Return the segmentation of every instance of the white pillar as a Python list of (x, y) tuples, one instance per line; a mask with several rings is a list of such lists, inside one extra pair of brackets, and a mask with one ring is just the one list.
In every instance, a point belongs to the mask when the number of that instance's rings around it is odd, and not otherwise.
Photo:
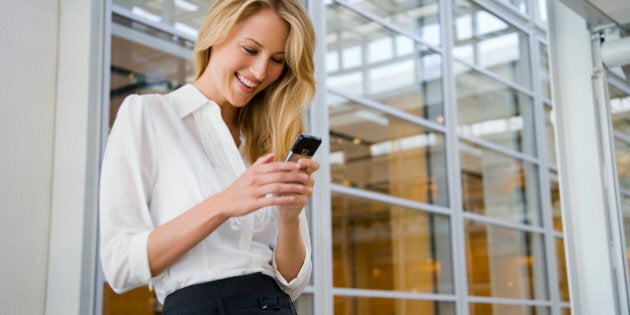
[(610, 225), (619, 223), (609, 219), (612, 212), (617, 198), (611, 192), (610, 180), (615, 178), (614, 167), (608, 158), (610, 148), (602, 136), (609, 132), (610, 124), (602, 124), (602, 114), (595, 101), (594, 88), (597, 84), (592, 78), (594, 72), (590, 33), (585, 20), (558, 1), (549, 1), (549, 29), (554, 96), (558, 122), (556, 138), (558, 147), (560, 184), (571, 300), (573, 314), (628, 314), (624, 287), (619, 287), (620, 270), (616, 262), (621, 251)]
[(45, 314), (93, 314), (95, 289), (97, 212), (101, 104), (103, 69), (103, 30), (104, 2), (95, 0), (87, 1), (59, 0), (59, 43), (53, 163), (52, 198), (46, 304)]

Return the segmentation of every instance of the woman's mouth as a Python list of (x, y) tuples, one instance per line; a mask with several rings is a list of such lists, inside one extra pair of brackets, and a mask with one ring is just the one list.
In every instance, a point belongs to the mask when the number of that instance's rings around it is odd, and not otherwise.
[(254, 89), (260, 84), (255, 82), (254, 82), (245, 78), (245, 77), (238, 73), (236, 75), (239, 81), (244, 85), (249, 88)]

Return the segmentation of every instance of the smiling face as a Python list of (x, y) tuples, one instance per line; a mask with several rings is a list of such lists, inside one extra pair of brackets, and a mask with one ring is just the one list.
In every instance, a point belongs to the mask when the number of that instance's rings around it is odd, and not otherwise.
[(289, 32), (289, 26), (271, 9), (264, 9), (260, 11), (234, 26), (224, 41), (211, 47), (210, 59), (205, 70), (195, 83), (202, 93), (222, 107), (228, 106), (243, 107), (259, 92), (263, 90), (278, 79), (281, 75), (285, 66), (285, 46)]

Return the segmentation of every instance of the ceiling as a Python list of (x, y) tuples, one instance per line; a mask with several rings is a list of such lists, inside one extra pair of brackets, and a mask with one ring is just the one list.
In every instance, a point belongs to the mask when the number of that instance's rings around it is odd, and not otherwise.
[(589, 0), (590, 3), (622, 27), (623, 26), (627, 31), (630, 26), (630, 1), (626, 0)]

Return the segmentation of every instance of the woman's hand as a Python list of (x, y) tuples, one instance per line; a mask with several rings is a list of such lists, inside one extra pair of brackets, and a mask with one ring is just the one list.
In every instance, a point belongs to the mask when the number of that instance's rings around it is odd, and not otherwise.
[(312, 189), (314, 182), (310, 174), (318, 169), (320, 165), (316, 162), (304, 159), (297, 162), (273, 162), (274, 154), (267, 154), (259, 159), (250, 167), (231, 185), (218, 195), (223, 206), (222, 211), (227, 217), (243, 216), (263, 207), (275, 205), (282, 209), (293, 209), (298, 208), (296, 217), (312, 193)]
[(298, 168), (295, 172), (303, 174), (307, 176), (306, 180), (300, 183), (303, 185), (303, 189), (299, 192), (291, 194), (295, 199), (289, 204), (278, 206), (278, 215), (279, 219), (288, 221), (296, 219), (312, 194), (313, 192), (313, 187), (315, 182), (311, 175), (312, 174), (319, 169), (320, 165), (318, 162), (312, 159), (308, 159), (302, 158), (297, 161)]

